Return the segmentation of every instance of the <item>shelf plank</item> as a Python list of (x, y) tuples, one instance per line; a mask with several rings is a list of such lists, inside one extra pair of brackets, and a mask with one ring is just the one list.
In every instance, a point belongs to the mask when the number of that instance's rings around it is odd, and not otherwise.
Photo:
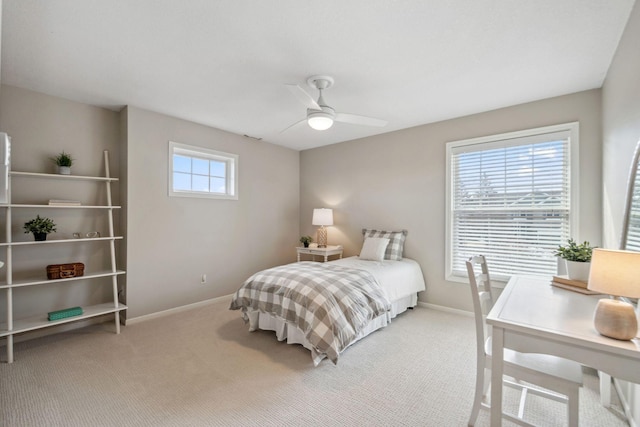
[(9, 246), (19, 246), (32, 245), (47, 244), (70, 243), (74, 243), (90, 241), (101, 241), (120, 240), (124, 238), (121, 236), (115, 236), (113, 237), (85, 238), (71, 239), (57, 239), (41, 241), (36, 241), (34, 240), (30, 241), (26, 241), (12, 242), (8, 243), (6, 242), (0, 243), (0, 247)]
[(0, 282), (0, 289), (15, 288), (19, 287), (32, 286), (46, 284), (54, 284), (64, 282), (74, 281), (115, 276), (126, 274), (126, 272), (122, 270), (117, 270), (116, 272), (106, 271), (102, 271), (71, 278), (55, 279), (50, 280), (45, 278), (18, 280), (9, 285), (5, 282)]
[(40, 209), (40, 208), (63, 209), (120, 209), (121, 206), (94, 205), (88, 205), (66, 206), (55, 205), (43, 204), (0, 204), (0, 207), (5, 208), (35, 208)]
[(111, 182), (118, 181), (118, 178), (113, 178), (92, 176), (72, 175), (51, 174), (45, 173), (26, 172), (16, 171), (11, 171), (8, 173), (12, 176), (29, 177), (52, 179), (71, 180), (100, 181), (105, 182)]
[(118, 304), (117, 307), (112, 303), (104, 303), (104, 304), (82, 307), (84, 312), (83, 315), (77, 316), (51, 321), (47, 320), (47, 312), (41, 315), (20, 319), (14, 320), (13, 331), (8, 331), (6, 323), (0, 323), (0, 337), (11, 335), (44, 328), (98, 316), (118, 312), (129, 308), (123, 304)]

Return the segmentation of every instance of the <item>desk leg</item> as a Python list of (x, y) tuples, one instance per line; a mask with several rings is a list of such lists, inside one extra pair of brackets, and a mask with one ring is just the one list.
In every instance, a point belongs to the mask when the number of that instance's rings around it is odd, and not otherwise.
[(492, 349), (491, 384), (491, 427), (500, 427), (502, 419), (502, 400), (503, 380), (504, 330), (493, 325), (492, 344)]
[(611, 406), (611, 386), (612, 388), (611, 380), (611, 376), (599, 370), (600, 391), (600, 395), (601, 405), (607, 408)]

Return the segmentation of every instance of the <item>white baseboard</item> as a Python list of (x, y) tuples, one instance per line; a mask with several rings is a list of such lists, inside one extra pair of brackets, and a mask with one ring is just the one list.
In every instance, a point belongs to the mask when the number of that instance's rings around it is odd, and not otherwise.
[(202, 301), (157, 312), (132, 318), (127, 318), (125, 324), (126, 325), (130, 325), (153, 319), (169, 315), (194, 309), (200, 307), (212, 304), (218, 302), (226, 300), (231, 301), (232, 294), (214, 298)]
[(434, 304), (422, 302), (418, 301), (418, 306), (419, 306), (436, 310), (446, 312), (463, 316), (468, 317), (473, 317), (475, 313), (467, 311)]
[[(189, 310), (226, 300), (231, 301), (233, 294), (222, 296), (186, 305), (144, 315), (133, 318), (127, 318), (125, 324), (126, 325), (130, 325), (164, 316)], [(473, 312), (467, 311), (429, 303), (426, 303), (418, 301), (417, 305), (423, 307), (468, 317), (472, 317), (474, 316)]]

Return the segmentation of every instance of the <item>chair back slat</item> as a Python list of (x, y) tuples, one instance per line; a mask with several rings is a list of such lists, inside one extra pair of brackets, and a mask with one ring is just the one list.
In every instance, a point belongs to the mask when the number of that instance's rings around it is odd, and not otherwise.
[(481, 255), (469, 258), (466, 263), (471, 289), (476, 327), (478, 352), (484, 355), (484, 345), (485, 339), (491, 335), (491, 329), (485, 320), (494, 303), (487, 263), (485, 257)]

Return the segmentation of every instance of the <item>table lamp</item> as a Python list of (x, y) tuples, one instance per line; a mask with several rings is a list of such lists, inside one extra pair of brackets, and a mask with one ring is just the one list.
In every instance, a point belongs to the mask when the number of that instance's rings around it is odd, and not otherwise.
[[(595, 248), (592, 255), (590, 273), (588, 281), (588, 289), (617, 297), (640, 298), (640, 252), (599, 249)], [(594, 315), (594, 326), (601, 335), (620, 340), (630, 340), (636, 336), (638, 328), (636, 315), (633, 305), (618, 299), (610, 299), (604, 298), (599, 300)]]
[(319, 225), (320, 227), (317, 232), (317, 240), (319, 248), (325, 248), (327, 245), (327, 231), (325, 226), (333, 225), (333, 213), (332, 209), (322, 208), (316, 208), (313, 212), (312, 225)]

